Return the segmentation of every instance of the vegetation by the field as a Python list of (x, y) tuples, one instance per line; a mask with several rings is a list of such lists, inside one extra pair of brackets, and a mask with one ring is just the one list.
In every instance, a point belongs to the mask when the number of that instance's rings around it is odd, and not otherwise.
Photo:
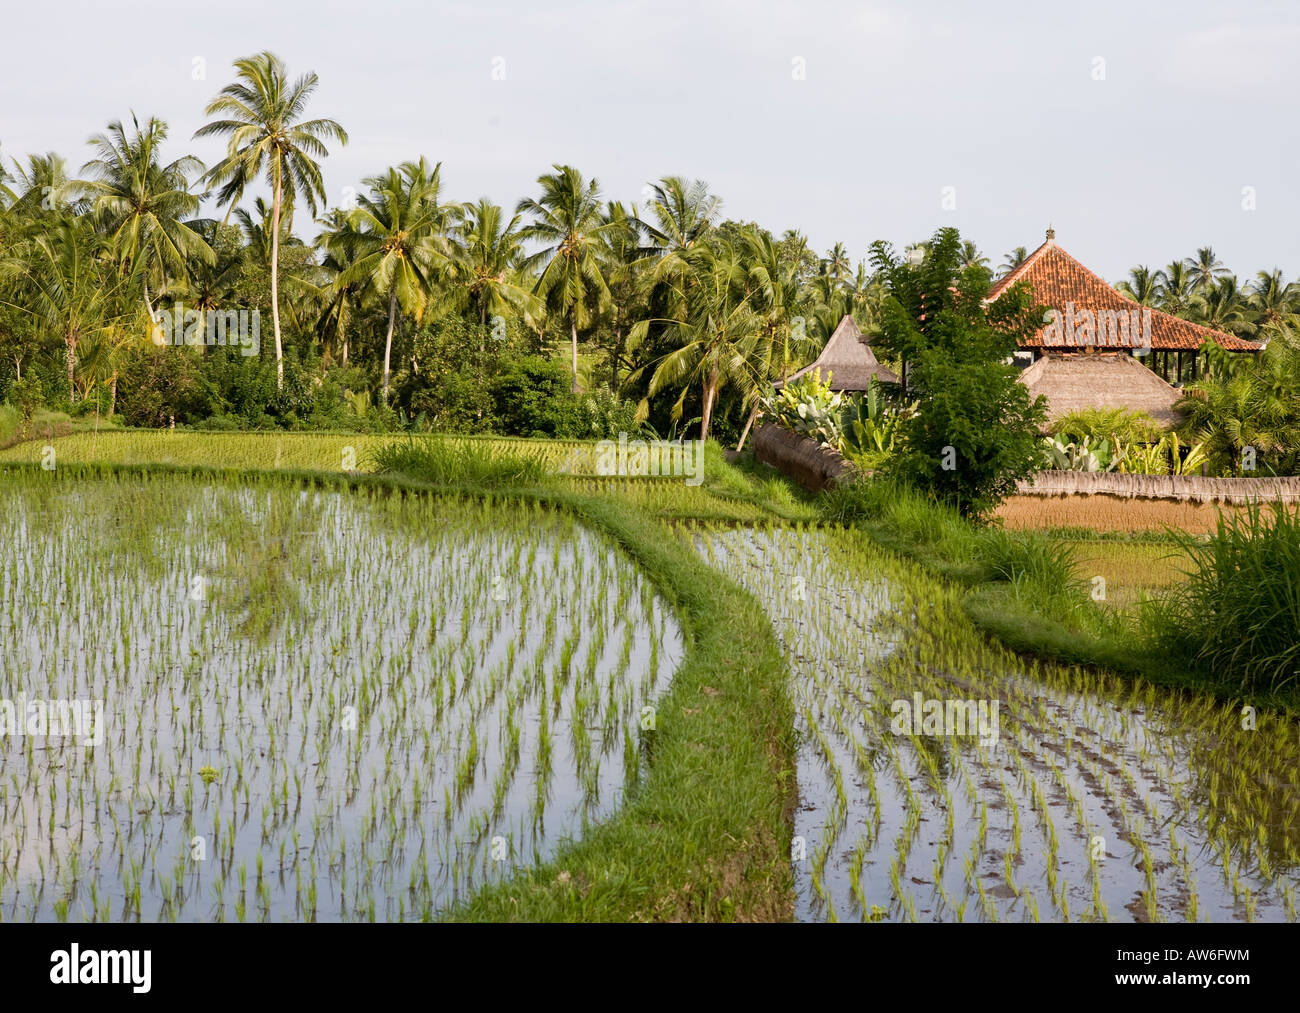
[(1188, 579), (1152, 609), (1151, 625), (1161, 645), (1194, 669), (1236, 682), (1244, 688), (1265, 688), (1294, 698), (1300, 689), (1300, 510), (1279, 505), (1264, 507), (1254, 503), (1242, 514), (1221, 519), (1213, 536), (1206, 541), (1185, 535), (1178, 538), (1178, 546), (1190, 562)]
[[(1234, 571), (1223, 561), (1233, 554), (1207, 555), (1196, 537), (1172, 534), (1156, 543), (1080, 539), (1077, 523), (1075, 534), (975, 527), (951, 510), (906, 487), (880, 481), (839, 487), (827, 495), (822, 506), (831, 522), (856, 524), (877, 542), (921, 563), (931, 572), (969, 586), (963, 607), (977, 625), (1015, 650), (1072, 664), (1086, 664), (1142, 676), (1162, 685), (1191, 688), (1233, 701), (1247, 687), (1261, 704), (1300, 710), (1300, 697), (1272, 648), (1260, 648), (1250, 679), (1242, 665), (1189, 665), (1169, 651), (1166, 640), (1172, 629), (1206, 628), (1203, 610), (1216, 604), (1205, 598), (1194, 605), (1178, 592), (1186, 573), (1193, 573), (1196, 587), (1234, 580)], [(1262, 646), (1271, 636), (1300, 642), (1300, 620), (1283, 605), (1267, 613), (1274, 626), (1254, 643)], [(1266, 593), (1287, 602), (1285, 576), (1265, 583)], [(1145, 559), (1150, 578), (1139, 582), (1136, 574)], [(1171, 607), (1183, 618), (1171, 623)], [(1161, 600), (1180, 602), (1177, 606), (1160, 606)], [(1284, 551), (1276, 556), (1280, 563), (1290, 556)], [(1285, 527), (1275, 536), (1286, 541)]]
[(819, 515), (811, 497), (772, 470), (743, 459), (729, 463), (717, 443), (705, 444), (701, 485), (688, 485), (680, 477), (608, 478), (597, 474), (595, 444), (589, 441), (528, 440), (513, 438), (460, 436), (418, 436), (265, 432), (253, 433), (197, 433), (189, 431), (118, 430), (76, 435), (46, 443), (29, 441), (0, 452), (0, 463), (41, 463), (47, 445), (54, 446), (54, 466), (92, 463), (189, 466), (232, 469), (339, 471), (374, 471), (377, 457), (386, 447), (403, 448), (438, 445), (449, 448), (448, 466), (459, 461), (467, 484), (476, 461), (502, 456), (537, 462), (552, 483), (576, 491), (611, 496), (665, 520), (710, 519), (748, 523), (763, 519), (815, 520)]

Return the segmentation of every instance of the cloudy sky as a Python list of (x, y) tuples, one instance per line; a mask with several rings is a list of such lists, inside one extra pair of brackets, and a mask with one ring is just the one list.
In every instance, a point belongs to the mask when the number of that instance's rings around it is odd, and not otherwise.
[(296, 73), (313, 69), (321, 79), (311, 113), (340, 120), (351, 139), (323, 164), (331, 204), (365, 176), (421, 154), (443, 163), (444, 193), (461, 201), (484, 195), (511, 207), (554, 162), (567, 162), (598, 178), (607, 197), (637, 201), (647, 180), (672, 173), (706, 180), (723, 199), (725, 216), (804, 231), (818, 252), (841, 240), (856, 260), (877, 237), (902, 245), (954, 224), (998, 265), (1013, 246), (1037, 247), (1050, 221), (1064, 247), (1113, 282), (1137, 262), (1158, 266), (1208, 244), (1241, 276), (1279, 266), (1290, 279), (1300, 273), (1300, 4), (1283, 2), (1010, 2), (794, 2), (771, 0), (535, 2), (190, 2), (183, 0), (65, 2), (5, 9), (6, 58), (0, 65), (0, 148), (6, 159), (56, 149), (78, 167), (89, 155), (86, 139), (115, 119), (156, 114), (170, 124), (174, 155), (191, 151), (211, 164), (223, 153), (221, 140), (190, 141), (208, 102), (230, 78), (232, 59), (270, 48)]

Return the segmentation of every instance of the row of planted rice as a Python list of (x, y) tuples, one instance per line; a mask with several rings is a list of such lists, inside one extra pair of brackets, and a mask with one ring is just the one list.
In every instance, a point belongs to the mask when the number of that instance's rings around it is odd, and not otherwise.
[(0, 919), (395, 919), (436, 916), (479, 885), (553, 854), (559, 843), (615, 810), (642, 773), (643, 718), (671, 677), (683, 648), (675, 619), (621, 554), (565, 515), (534, 506), (397, 496), (372, 498), (256, 481), (239, 485), (122, 475), (79, 484), (26, 472), (0, 488), (0, 539), (11, 548), (0, 559), (0, 753)]
[(97, 432), (85, 432), (47, 441), (37, 438), (0, 451), (0, 462), (43, 464), (52, 469), (60, 465), (108, 462), (131, 465), (156, 464), (239, 469), (345, 471), (372, 470), (374, 453), (395, 442), (436, 443), (479, 448), (488, 451), (505, 448), (515, 456), (536, 460), (546, 471), (588, 475), (598, 475), (599, 460), (595, 442), (571, 440), (537, 440), (472, 436), (367, 434), (336, 434), (305, 432), (216, 432), (108, 429)]
[(765, 606), (789, 656), (801, 743), (798, 770), (800, 798), (793, 852), (798, 914), (804, 919), (989, 920), (1295, 920), (1300, 873), (1300, 754), (1294, 722), (1250, 708), (1166, 693), (1149, 685), (1025, 660), (981, 638), (962, 614), (958, 592), (922, 575), (847, 530), (706, 528), (687, 534), (716, 566), (746, 586)]

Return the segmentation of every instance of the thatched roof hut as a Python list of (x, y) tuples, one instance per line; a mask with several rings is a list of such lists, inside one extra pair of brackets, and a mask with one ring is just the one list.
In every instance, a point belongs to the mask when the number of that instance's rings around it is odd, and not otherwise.
[[(897, 383), (898, 377), (879, 363), (851, 315), (845, 315), (814, 362), (786, 378), (785, 384), (818, 370), (822, 378), (830, 377), (831, 391), (847, 391), (854, 392), (867, 390), (870, 379), (874, 376), (878, 382)], [(776, 381), (775, 387), (783, 387), (783, 381)]]
[(1051, 421), (1075, 411), (1099, 408), (1119, 408), (1145, 412), (1165, 427), (1173, 426), (1179, 418), (1173, 407), (1181, 395), (1179, 391), (1127, 353), (1066, 354), (1051, 352), (1045, 354), (1021, 373), (1018, 379), (1028, 387), (1031, 396), (1045, 395), (1048, 401), (1048, 416)]

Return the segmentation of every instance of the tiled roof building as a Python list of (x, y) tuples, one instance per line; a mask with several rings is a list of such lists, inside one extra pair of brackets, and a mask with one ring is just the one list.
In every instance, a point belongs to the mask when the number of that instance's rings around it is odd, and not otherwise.
[[(1057, 245), (1051, 228), (1045, 242), (1012, 271), (995, 282), (987, 298), (991, 302), (1016, 282), (1025, 281), (1032, 286), (1035, 300), (1059, 313), (1061, 327), (1046, 326), (1021, 346), (1038, 352), (1048, 348), (1060, 351), (1078, 351), (1089, 347), (1143, 349), (1159, 352), (1198, 352), (1209, 339), (1230, 351), (1259, 351), (1262, 345), (1138, 304), (1119, 292)], [(1145, 326), (1136, 328), (1120, 326), (1118, 336), (1098, 318), (1113, 314), (1112, 320), (1122, 315), (1132, 324), (1134, 313)], [(1073, 321), (1073, 328), (1064, 326), (1068, 319)], [(1149, 326), (1149, 345), (1144, 339)], [(1090, 338), (1088, 317), (1092, 317)]]
[(1116, 290), (1057, 245), (1053, 229), (1048, 228), (1046, 241), (1019, 265), (993, 285), (986, 301), (992, 301), (1022, 280), (1032, 286), (1034, 301), (1049, 308), (1042, 328), (1019, 344), (1034, 362), (1020, 376), (1033, 393), (1048, 396), (1050, 418), (1086, 407), (1117, 407), (1146, 412), (1167, 426), (1177, 419), (1172, 407), (1179, 395), (1174, 384), (1197, 377), (1202, 349), (1211, 341), (1230, 352), (1258, 352), (1262, 345), (1136, 303)]

